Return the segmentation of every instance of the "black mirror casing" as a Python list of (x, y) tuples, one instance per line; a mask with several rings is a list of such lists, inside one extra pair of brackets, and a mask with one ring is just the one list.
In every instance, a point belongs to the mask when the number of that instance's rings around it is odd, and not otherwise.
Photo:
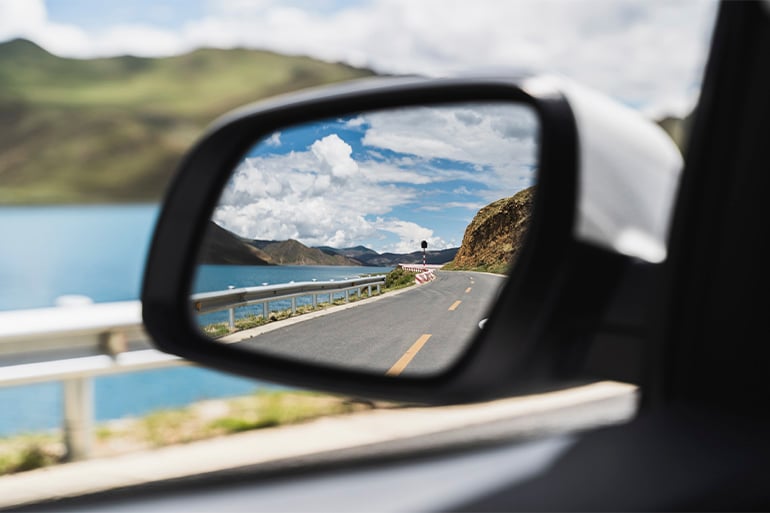
[[(587, 246), (574, 238), (578, 165), (576, 124), (567, 99), (556, 93), (532, 94), (514, 81), (502, 79), (417, 79), (409, 78), (357, 82), (283, 97), (239, 109), (218, 120), (184, 158), (166, 196), (158, 221), (146, 267), (142, 295), (143, 314), (146, 327), (160, 349), (216, 369), (305, 388), (322, 389), (331, 392), (409, 402), (456, 403), (507, 396), (517, 392), (536, 391), (567, 384), (579, 376), (582, 342), (575, 340), (599, 318), (603, 296), (611, 287), (621, 256)], [(403, 377), (397, 379), (291, 361), (210, 342), (194, 325), (189, 300), (197, 252), (204, 234), (204, 227), (231, 172), (255, 140), (266, 137), (285, 126), (364, 111), (409, 106), (479, 101), (511, 101), (530, 106), (540, 119), (539, 166), (537, 188), (527, 240), (486, 323), (464, 355), (450, 369), (437, 376), (421, 378)], [(586, 273), (596, 276), (588, 293), (583, 290)]]

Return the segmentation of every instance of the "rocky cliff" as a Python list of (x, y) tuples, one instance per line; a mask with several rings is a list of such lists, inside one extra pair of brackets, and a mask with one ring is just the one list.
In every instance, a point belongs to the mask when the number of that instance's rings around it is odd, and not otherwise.
[(482, 208), (476, 215), (465, 231), (461, 246), (452, 262), (445, 267), (448, 269), (483, 270), (493, 272), (505, 272), (516, 257), (522, 247), (529, 222), (534, 198), (535, 186), (516, 193), (513, 197), (500, 199)]

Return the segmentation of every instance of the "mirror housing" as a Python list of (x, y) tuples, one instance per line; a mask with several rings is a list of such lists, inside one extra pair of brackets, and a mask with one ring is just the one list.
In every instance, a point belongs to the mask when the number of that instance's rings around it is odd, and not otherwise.
[[(576, 228), (584, 224), (585, 213), (578, 208), (594, 190), (579, 191), (582, 149), (573, 107), (559, 88), (538, 80), (397, 78), (360, 81), (281, 97), (239, 109), (218, 120), (184, 158), (168, 192), (158, 220), (146, 268), (142, 294), (143, 315), (146, 326), (159, 349), (220, 370), (295, 386), (398, 401), (447, 404), (489, 399), (563, 386), (580, 379), (591, 332), (601, 320), (608, 297), (613, 293), (630, 258), (598, 240), (587, 241)], [(540, 120), (539, 170), (537, 188), (526, 242), (517, 259), (515, 268), (473, 343), (453, 366), (436, 376), (392, 378), (355, 371), (325, 367), (212, 343), (192, 323), (189, 299), (197, 256), (207, 224), (226, 181), (255, 140), (266, 138), (283, 127), (357, 112), (423, 105), (494, 101), (516, 102), (531, 107)], [(624, 167), (603, 162), (623, 182)], [(649, 122), (638, 118), (629, 123), (648, 128)], [(636, 133), (633, 125), (620, 136)], [(637, 190), (634, 194), (643, 196), (649, 191)]]

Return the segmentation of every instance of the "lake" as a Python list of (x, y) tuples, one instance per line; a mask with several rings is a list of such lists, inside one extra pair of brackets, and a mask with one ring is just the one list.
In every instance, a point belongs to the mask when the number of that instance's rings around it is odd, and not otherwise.
[[(0, 207), (0, 311), (55, 306), (57, 298), (66, 295), (84, 295), (99, 303), (139, 299), (145, 259), (158, 210), (156, 205)], [(246, 394), (274, 385), (198, 368), (174, 368), (97, 378), (94, 383), (96, 419), (100, 421), (144, 414), (154, 410), (183, 406), (199, 400)], [(61, 387), (57, 382), (0, 389), (0, 436), (23, 432), (39, 431), (59, 427), (62, 418)], [(213, 290), (246, 284), (339, 279), (388, 269), (363, 267), (289, 266), (241, 269), (237, 266), (212, 266), (199, 277), (199, 290)]]
[[(208, 292), (226, 290), (230, 287), (236, 288), (260, 286), (294, 282), (327, 281), (338, 281), (356, 278), (363, 274), (386, 274), (393, 269), (389, 267), (333, 266), (252, 266), (230, 265), (201, 265), (198, 270), (193, 288), (194, 292)], [(198, 316), (200, 325), (227, 322), (229, 314), (226, 310)], [(252, 315), (262, 315), (262, 304), (257, 304), (237, 308), (235, 314), (236, 318)], [(269, 302), (269, 312), (291, 309), (291, 299)], [(297, 306), (309, 305), (312, 301), (312, 296), (302, 296), (295, 299)], [(343, 297), (345, 293), (336, 293), (335, 299)]]

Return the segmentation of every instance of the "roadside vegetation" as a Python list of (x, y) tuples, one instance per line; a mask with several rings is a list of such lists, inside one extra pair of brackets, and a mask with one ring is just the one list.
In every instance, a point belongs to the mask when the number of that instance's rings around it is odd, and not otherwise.
[[(283, 390), (260, 390), (251, 395), (229, 399), (204, 401), (182, 408), (156, 411), (142, 417), (116, 420), (99, 425), (95, 428), (94, 457), (106, 457), (141, 450), (197, 441), (252, 430), (295, 424), (325, 416), (346, 414), (373, 409), (377, 404), (343, 397), (307, 391)], [(25, 434), (0, 439), (0, 475), (16, 473), (61, 463), (66, 457), (61, 431), (40, 434)]]
[(51, 465), (60, 462), (63, 456), (63, 446), (60, 435), (48, 433), (40, 434), (26, 434), (5, 438), (0, 438), (0, 475), (21, 472)]
[[(234, 320), (234, 329), (230, 329), (229, 324), (224, 322), (209, 324), (201, 327), (202, 331), (207, 335), (213, 338), (221, 337), (229, 334), (262, 326), (272, 322), (278, 321), (324, 309), (333, 306), (343, 305), (347, 301), (343, 298), (337, 298), (330, 302), (318, 302), (315, 308), (311, 305), (297, 306), (294, 314), (290, 309), (271, 311), (266, 319), (262, 314), (250, 314)], [(386, 275), (384, 284), (379, 293), (373, 288), (370, 296), (367, 288), (363, 287), (359, 293), (350, 293), (347, 302), (355, 302), (396, 290), (414, 285), (416, 273), (397, 267)]]
[(456, 270), (493, 273), (493, 274), (508, 275), (509, 271), (511, 265), (507, 262), (497, 262), (499, 263), (487, 264), (483, 264), (475, 266), (471, 266), (467, 267), (457, 266), (452, 263), (445, 264), (441, 269), (444, 270), (452, 271)]
[(385, 291), (398, 289), (410, 286), (415, 284), (415, 277), (417, 273), (405, 270), (399, 266), (385, 276)]

